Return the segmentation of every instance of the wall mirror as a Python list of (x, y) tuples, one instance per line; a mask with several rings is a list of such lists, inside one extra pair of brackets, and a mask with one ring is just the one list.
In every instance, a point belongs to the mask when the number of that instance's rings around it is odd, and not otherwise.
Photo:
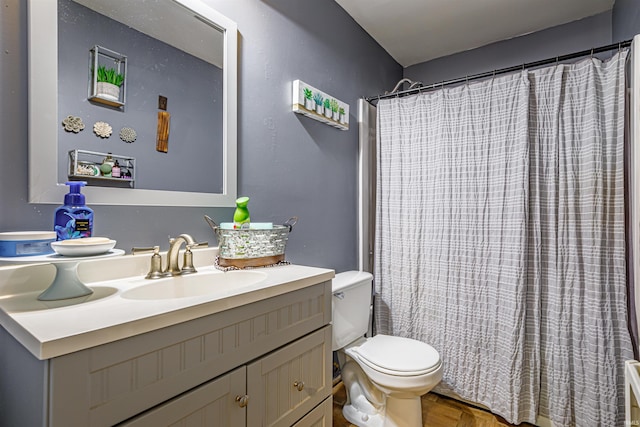
[[(83, 189), (90, 205), (126, 205), (228, 207), (235, 206), (237, 187), (237, 24), (199, 0), (156, 0), (141, 2), (121, 0), (29, 0), (29, 202), (60, 204), (67, 191), (66, 183), (70, 171), (69, 152), (76, 150), (103, 153), (135, 159), (135, 183), (126, 185), (88, 177), (89, 185)], [(106, 52), (116, 51), (126, 56), (126, 98), (121, 107), (95, 102), (91, 95), (90, 51), (95, 46), (104, 47)], [(164, 152), (158, 149), (160, 129), (160, 113), (169, 114), (168, 149)], [(66, 131), (62, 121), (67, 116), (80, 117), (85, 128), (78, 132)], [(94, 133), (94, 123), (108, 123), (113, 132), (106, 138)], [(135, 130), (136, 138), (133, 142), (120, 139), (120, 131), (125, 128)], [(159, 97), (167, 98), (166, 111), (160, 108)]]

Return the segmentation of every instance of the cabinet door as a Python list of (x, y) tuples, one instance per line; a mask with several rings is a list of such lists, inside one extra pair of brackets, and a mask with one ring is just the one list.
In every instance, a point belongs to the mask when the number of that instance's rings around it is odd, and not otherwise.
[(331, 326), (329, 325), (247, 365), (247, 389), (249, 400), (247, 411), (247, 426), (291, 426), (324, 400), (331, 395)]
[(327, 398), (319, 405), (294, 425), (293, 427), (332, 427), (333, 423), (332, 424), (333, 398)]
[(244, 426), (246, 422), (245, 396), (246, 374), (246, 367), (241, 367), (161, 405), (119, 425), (130, 427), (155, 427), (166, 426), (195, 427), (217, 427)]

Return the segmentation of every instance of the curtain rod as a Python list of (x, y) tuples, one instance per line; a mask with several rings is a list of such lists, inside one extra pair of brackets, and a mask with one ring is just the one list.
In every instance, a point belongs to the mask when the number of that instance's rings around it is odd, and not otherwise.
[(510, 73), (528, 68), (533, 68), (558, 62), (565, 61), (582, 57), (617, 49), (621, 49), (631, 45), (632, 39), (621, 42), (560, 56), (532, 62), (488, 72), (481, 73), (445, 81), (426, 86), (414, 87), (405, 90), (368, 97), (363, 98), (370, 103), (383, 99), (418, 93), (422, 91), (438, 88), (455, 84), (502, 74)]

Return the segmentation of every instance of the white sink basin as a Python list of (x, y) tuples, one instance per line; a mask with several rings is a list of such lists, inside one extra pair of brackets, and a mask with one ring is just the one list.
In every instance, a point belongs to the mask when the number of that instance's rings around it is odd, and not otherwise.
[(141, 300), (174, 299), (218, 294), (222, 296), (234, 293), (246, 287), (259, 283), (267, 277), (266, 273), (253, 271), (233, 271), (225, 272), (218, 271), (214, 272), (199, 272), (191, 275), (177, 276), (154, 280), (150, 280), (149, 283), (123, 292), (121, 296), (126, 299)]

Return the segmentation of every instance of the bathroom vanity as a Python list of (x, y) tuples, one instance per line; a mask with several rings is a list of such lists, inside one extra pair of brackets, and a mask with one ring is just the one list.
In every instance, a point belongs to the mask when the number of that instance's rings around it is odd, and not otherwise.
[[(0, 287), (0, 425), (61, 426), (153, 426), (176, 425), (213, 426), (332, 426), (331, 289), (332, 270), (290, 265), (258, 270), (263, 276), (258, 282), (204, 294), (181, 297), (162, 296), (157, 299), (150, 293), (131, 291), (144, 288), (152, 290), (155, 283), (137, 276), (90, 283), (97, 293), (104, 288), (115, 289), (84, 303), (41, 309), (40, 302), (30, 303), (38, 295), (31, 279), (45, 275), (44, 266), (17, 269), (0, 267), (0, 283), (24, 283), (25, 293), (19, 294), (15, 285)], [(134, 266), (149, 259), (133, 260), (138, 256), (125, 256), (118, 259), (100, 261), (84, 269), (86, 277), (97, 276), (96, 270), (137, 271), (145, 267)], [(233, 272), (208, 271), (208, 267), (191, 276), (223, 278)], [(113, 268), (118, 261), (128, 263), (128, 267)], [(159, 282), (159, 289), (168, 285)]]

